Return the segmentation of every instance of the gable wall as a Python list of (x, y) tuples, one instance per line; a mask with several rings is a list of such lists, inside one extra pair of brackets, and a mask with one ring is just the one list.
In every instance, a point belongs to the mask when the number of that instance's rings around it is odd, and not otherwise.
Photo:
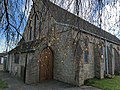
[[(54, 22), (54, 20), (50, 13), (49, 14), (48, 8), (46, 8), (44, 4), (40, 1), (38, 1), (38, 3), (36, 3), (35, 9), (36, 10), (32, 9), (27, 23), (26, 27), (24, 31), (24, 34), (23, 35), (26, 42), (38, 39), (40, 39), (47, 36), (47, 35), (52, 23)], [(30, 37), (30, 28), (32, 28), (31, 31), (31, 40)], [(40, 7), (37, 6), (38, 4), (39, 6)], [(35, 13), (36, 12), (38, 13)]]

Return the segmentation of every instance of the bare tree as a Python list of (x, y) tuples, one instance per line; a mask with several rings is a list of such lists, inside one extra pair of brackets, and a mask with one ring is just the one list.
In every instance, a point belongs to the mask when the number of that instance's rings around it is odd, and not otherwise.
[[(116, 35), (120, 37), (120, 30), (119, 32), (120, 25), (119, 16), (120, 8), (118, 8), (120, 4), (120, 1), (118, 0), (50, 0), (50, 1), (67, 10), (75, 14), (84, 19), (97, 26), (104, 29), (108, 29), (108, 31), (117, 32)], [(22, 35), (23, 30), (24, 30), (31, 6), (31, 3), (33, 3), (33, 7), (36, 14), (38, 14), (37, 13), (34, 7), (36, 6), (35, 2), (34, 1), (36, 0), (0, 0), (0, 33), (4, 34), (6, 38), (7, 43), (7, 47), (8, 46), (14, 42), (15, 45), (21, 38), (25, 39), (24, 38)], [(111, 14), (108, 9), (108, 7), (111, 9), (113, 9), (115, 13), (112, 15)], [(115, 23), (111, 22), (111, 20), (112, 16), (116, 17), (114, 18)], [(107, 27), (109, 28), (106, 28)]]
[(0, 32), (1, 30), (0, 34), (5, 34), (2, 36), (5, 36), (6, 40), (7, 47), (8, 46), (10, 46), (10, 44), (15, 43), (13, 44), (18, 44), (16, 43), (20, 40), (21, 36), (23, 39), (22, 33), (26, 24), (27, 18), (27, 14), (29, 13), (30, 5), (30, 0), (0, 0)]
[[(120, 10), (120, 1), (118, 0), (51, 0), (54, 4), (54, 2), (59, 6), (77, 15), (78, 12), (76, 11), (79, 11), (79, 17), (80, 17), (97, 26), (100, 28), (101, 28), (115, 35), (119, 38), (120, 38), (120, 29), (119, 31), (120, 25), (120, 18), (119, 20), (120, 14), (119, 16)], [(68, 1), (70, 3), (65, 3)], [(78, 3), (78, 4), (76, 3), (77, 1)], [(77, 8), (78, 6), (78, 9), (75, 8)], [(71, 9), (73, 9), (74, 7), (74, 10)]]

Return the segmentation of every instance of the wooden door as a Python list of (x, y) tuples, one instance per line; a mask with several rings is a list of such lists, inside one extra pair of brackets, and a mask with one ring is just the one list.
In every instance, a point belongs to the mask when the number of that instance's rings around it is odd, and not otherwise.
[(48, 47), (44, 49), (41, 54), (40, 61), (40, 80), (49, 80), (53, 78), (53, 54), (50, 48)]

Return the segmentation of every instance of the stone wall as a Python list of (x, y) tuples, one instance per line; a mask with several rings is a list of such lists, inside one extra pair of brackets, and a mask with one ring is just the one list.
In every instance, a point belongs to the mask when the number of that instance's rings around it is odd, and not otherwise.
[(39, 54), (37, 53), (36, 55), (36, 51), (35, 53), (28, 53), (27, 57), (27, 61), (26, 72), (26, 78), (25, 82), (28, 84), (39, 82), (39, 64), (38, 60)]
[(71, 32), (69, 32), (73, 29), (72, 28), (62, 25), (56, 24), (55, 28), (54, 26), (53, 28), (53, 32), (55, 36), (54, 39), (54, 41), (52, 41), (53, 37), (51, 37), (51, 46), (54, 52), (54, 79), (65, 82), (73, 84), (76, 84), (75, 77), (75, 70), (74, 51), (72, 41), (73, 43), (73, 41), (71, 37)]
[(13, 58), (13, 54), (14, 53), (8, 55), (8, 70), (10, 74), (12, 71), (12, 66)]
[(3, 64), (0, 64), (0, 71), (3, 71)]

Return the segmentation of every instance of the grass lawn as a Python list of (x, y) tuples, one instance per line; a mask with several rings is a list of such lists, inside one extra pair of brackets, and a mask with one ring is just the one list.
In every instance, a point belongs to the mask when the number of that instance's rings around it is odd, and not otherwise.
[(0, 80), (0, 89), (2, 89), (7, 88), (8, 84), (4, 81)]
[(98, 79), (92, 79), (87, 81), (86, 84), (86, 85), (90, 85), (101, 89), (104, 90), (120, 90), (120, 76), (116, 76), (112, 79), (100, 79), (102, 80)]

